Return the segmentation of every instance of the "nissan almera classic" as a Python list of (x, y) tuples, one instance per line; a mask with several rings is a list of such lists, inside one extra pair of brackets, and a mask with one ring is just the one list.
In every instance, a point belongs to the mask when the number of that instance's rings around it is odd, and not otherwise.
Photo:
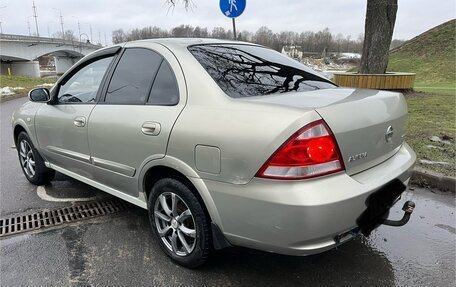
[[(164, 252), (176, 262), (187, 267), (196, 267), (205, 262), (211, 250), (232, 246), (241, 246), (290, 255), (309, 255), (333, 248), (361, 232), (367, 235), (380, 224), (385, 222), (388, 212), (408, 183), (416, 156), (404, 140), (407, 109), (404, 97), (396, 92), (340, 88), (304, 65), (268, 48), (248, 43), (197, 39), (159, 39), (130, 42), (99, 50), (83, 58), (63, 75), (51, 90), (37, 88), (29, 92), (30, 100), (16, 111), (12, 118), (16, 147), (24, 175), (33, 185), (49, 184), (56, 171), (67, 175), (148, 210), (151, 226)], [(410, 214), (413, 206), (409, 205), (404, 210)]]

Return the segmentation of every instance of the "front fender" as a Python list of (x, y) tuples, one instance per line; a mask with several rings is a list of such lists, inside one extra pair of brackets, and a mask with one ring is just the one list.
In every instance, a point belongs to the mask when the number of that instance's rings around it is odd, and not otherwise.
[[(39, 149), (39, 144), (36, 136), (35, 127), (35, 117), (38, 110), (42, 104), (38, 103), (27, 102), (15, 111), (12, 116), (12, 123), (13, 131), (15, 131), (19, 126), (25, 130), (32, 142), (36, 149)], [(14, 137), (14, 143), (16, 140)]]

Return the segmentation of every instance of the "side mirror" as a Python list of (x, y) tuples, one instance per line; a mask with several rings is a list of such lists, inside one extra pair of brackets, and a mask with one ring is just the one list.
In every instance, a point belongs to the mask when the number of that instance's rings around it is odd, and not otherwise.
[(31, 90), (30, 90), (28, 94), (29, 99), (33, 102), (48, 102), (50, 99), (50, 93), (48, 89), (46, 88), (35, 88)]

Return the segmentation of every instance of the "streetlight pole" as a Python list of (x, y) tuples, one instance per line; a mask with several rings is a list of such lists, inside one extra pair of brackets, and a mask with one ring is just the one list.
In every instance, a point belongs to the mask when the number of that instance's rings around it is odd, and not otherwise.
[(82, 44), (82, 36), (85, 35), (87, 39), (87, 42), (90, 42), (89, 36), (85, 33), (82, 33), (81, 36), (81, 46)]
[[(1, 17), (3, 15), (0, 15), (0, 34), (3, 34), (3, 29)], [(1, 6), (0, 9), (6, 8), (8, 6)]]
[(92, 28), (91, 24), (89, 24), (90, 30), (90, 42), (93, 43), (93, 39)]
[(30, 20), (29, 22), (30, 17), (34, 17), (32, 16), (28, 16), (27, 19), (27, 24), (28, 28), (29, 36), (31, 36), (31, 29)]
[(34, 14), (35, 21), (36, 31), (37, 37), (39, 37), (39, 32), (37, 20), (36, 7), (34, 1), (33, 2), (33, 6), (32, 6)]
[(80, 43), (81, 41), (81, 31), (79, 19), (78, 18), (78, 23), (77, 21), (78, 26), (79, 40)]
[(49, 24), (52, 23), (56, 23), (53, 21), (48, 21), (47, 23), (47, 27), (48, 37), (51, 38), (50, 32), (50, 28)]
[(81, 31), (79, 18), (78, 18), (75, 16), (70, 16), (77, 19), (78, 31), (79, 38), (79, 42), (80, 52), (82, 51), (81, 34)]
[(58, 11), (59, 11), (60, 25), (61, 27), (62, 39), (66, 38), (64, 36), (65, 34), (64, 29), (64, 25), (63, 18), (61, 10), (60, 10), (56, 8), (51, 8)]
[(75, 16), (71, 16), (71, 17), (76, 19), (77, 21), (78, 31), (79, 39), (79, 43), (81, 39), (81, 30), (79, 18), (78, 18)]

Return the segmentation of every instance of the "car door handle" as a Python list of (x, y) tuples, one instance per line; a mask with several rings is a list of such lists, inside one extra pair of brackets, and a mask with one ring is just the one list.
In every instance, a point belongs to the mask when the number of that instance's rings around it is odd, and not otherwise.
[(141, 128), (142, 133), (146, 135), (155, 136), (156, 136), (160, 133), (161, 129), (161, 125), (159, 123), (155, 122), (144, 122)]
[(86, 123), (86, 118), (81, 116), (74, 118), (74, 125), (77, 127), (84, 127)]

